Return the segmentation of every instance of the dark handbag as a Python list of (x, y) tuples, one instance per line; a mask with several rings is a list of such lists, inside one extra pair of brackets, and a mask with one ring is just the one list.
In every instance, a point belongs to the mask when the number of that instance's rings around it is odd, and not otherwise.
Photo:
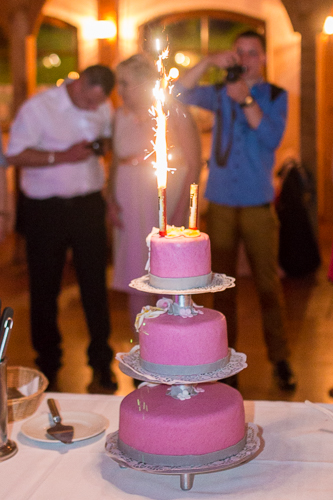
[(301, 277), (313, 272), (319, 267), (321, 261), (318, 243), (313, 227), (310, 216), (310, 209), (311, 197), (313, 196), (312, 189), (311, 180), (308, 173), (299, 165), (293, 160), (289, 160), (282, 165), (278, 173), (282, 181), (282, 188), (275, 205), (280, 223), (279, 262), (280, 266), (288, 275), (296, 277)]

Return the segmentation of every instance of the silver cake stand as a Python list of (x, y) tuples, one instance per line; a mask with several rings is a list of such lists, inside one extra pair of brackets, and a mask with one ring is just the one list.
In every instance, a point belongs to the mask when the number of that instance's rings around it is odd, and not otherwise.
[(113, 460), (118, 463), (121, 468), (128, 468), (152, 474), (169, 475), (180, 475), (180, 485), (181, 489), (186, 491), (191, 489), (193, 485), (195, 475), (198, 474), (218, 472), (238, 466), (252, 459), (260, 448), (261, 442), (258, 426), (252, 423), (247, 423), (246, 430), (246, 443), (243, 449), (236, 455), (206, 465), (189, 467), (154, 466), (135, 461), (127, 456), (118, 449), (118, 431), (108, 435), (106, 439), (105, 449), (109, 457)]
[(154, 287), (150, 285), (149, 280), (149, 273), (139, 278), (132, 280), (129, 286), (138, 290), (141, 291), (154, 294), (175, 295), (176, 296), (183, 295), (187, 295), (207, 293), (213, 293), (223, 291), (228, 288), (235, 287), (235, 278), (227, 276), (224, 274), (212, 273), (212, 280), (210, 284), (206, 286), (202, 287), (179, 290), (163, 289)]
[[(156, 374), (143, 369), (140, 364), (140, 350), (139, 346), (135, 346), (129, 353), (117, 353), (116, 358), (120, 364), (119, 366), (122, 372), (136, 379), (148, 382), (171, 385), (174, 384), (195, 384), (219, 380), (227, 378), (241, 371), (247, 367), (246, 360), (246, 355), (242, 353), (238, 353), (233, 349), (229, 349), (229, 360), (226, 366), (218, 370), (200, 375), (190, 375), (168, 376)], [(196, 294), (220, 292), (235, 286), (235, 278), (227, 276), (224, 274), (212, 273), (212, 280), (210, 284), (203, 287), (178, 290), (164, 289), (152, 287), (149, 282), (149, 274), (143, 276), (131, 281), (129, 286), (143, 292), (152, 293), (162, 295), (173, 295), (173, 301), (183, 307), (189, 307), (192, 303), (191, 295)]]
[(167, 375), (161, 375), (150, 372), (141, 367), (140, 362), (140, 346), (136, 346), (128, 353), (117, 353), (116, 358), (119, 362), (119, 366), (122, 372), (131, 377), (146, 382), (171, 385), (176, 384), (194, 384), (217, 381), (227, 378), (238, 373), (247, 367), (246, 356), (244, 353), (238, 353), (233, 348), (229, 349), (229, 361), (226, 366), (215, 371), (196, 375)]
[[(260, 448), (260, 440), (258, 428), (254, 423), (248, 423), (246, 429), (246, 443), (242, 451), (235, 455), (206, 465), (189, 467), (152, 466), (134, 460), (122, 453), (118, 447), (118, 431), (107, 436), (105, 447), (108, 455), (123, 468), (129, 468), (153, 474), (174, 475), (180, 475), (180, 486), (182, 490), (190, 490), (193, 485), (195, 474), (222, 471), (239, 465), (251, 459)], [(153, 383), (171, 385), (191, 385), (207, 382), (212, 382), (232, 376), (247, 367), (245, 354), (237, 352), (233, 349), (229, 349), (229, 360), (225, 367), (210, 373), (184, 376), (168, 376), (156, 374), (143, 369), (140, 365), (140, 347), (136, 346), (128, 353), (118, 353), (116, 357), (120, 364), (120, 368), (125, 374), (148, 383)], [(223, 274), (212, 273), (212, 280), (209, 286), (179, 290), (162, 289), (151, 287), (148, 274), (132, 281), (129, 286), (143, 292), (164, 295), (174, 295), (174, 301), (182, 307), (189, 307), (192, 302), (191, 295), (196, 294), (220, 292), (235, 286), (235, 278), (229, 277)]]

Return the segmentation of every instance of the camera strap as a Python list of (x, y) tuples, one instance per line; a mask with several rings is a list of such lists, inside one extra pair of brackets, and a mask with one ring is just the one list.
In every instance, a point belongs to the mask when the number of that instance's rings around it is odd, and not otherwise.
[(222, 143), (223, 125), (223, 116), (221, 94), (221, 86), (217, 86), (217, 103), (218, 103), (216, 115), (216, 136), (214, 152), (215, 160), (217, 166), (222, 168), (226, 166), (231, 150), (233, 143), (233, 127), (236, 113), (235, 112), (234, 106), (232, 106), (232, 111), (230, 129), (230, 134), (227, 145), (225, 151), (223, 151)]
[[(216, 114), (216, 137), (214, 154), (215, 158), (216, 165), (221, 168), (225, 167), (229, 157), (233, 143), (233, 127), (236, 116), (235, 109), (232, 102), (232, 111), (230, 129), (230, 134), (229, 138), (228, 143), (224, 152), (222, 150), (223, 119), (222, 105), (221, 90), (224, 84), (216, 85), (217, 95), (217, 102), (218, 104)], [(270, 100), (273, 101), (284, 91), (284, 89), (273, 84), (270, 84)]]

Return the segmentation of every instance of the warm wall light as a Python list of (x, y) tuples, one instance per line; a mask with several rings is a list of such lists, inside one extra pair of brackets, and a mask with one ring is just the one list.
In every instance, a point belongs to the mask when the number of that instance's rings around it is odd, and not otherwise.
[(328, 16), (325, 21), (323, 28), (323, 32), (328, 35), (332, 35), (333, 33), (333, 18), (332, 16)]
[(184, 63), (185, 59), (185, 55), (183, 53), (179, 52), (178, 51), (175, 55), (175, 62), (180, 65)]
[(129, 41), (134, 43), (136, 41), (137, 37), (137, 30), (136, 26), (135, 19), (128, 17), (126, 17), (126, 18), (122, 20), (119, 26), (119, 30), (120, 36), (123, 40)]
[(115, 21), (110, 20), (87, 20), (83, 28), (83, 36), (86, 40), (101, 39), (114, 39), (117, 33), (117, 29)]
[(179, 72), (178, 68), (174, 67), (172, 67), (169, 72), (169, 76), (173, 79), (175, 80), (176, 79), (179, 77)]
[(74, 80), (79, 78), (80, 77), (79, 73), (75, 71), (72, 71), (68, 73), (68, 78)]

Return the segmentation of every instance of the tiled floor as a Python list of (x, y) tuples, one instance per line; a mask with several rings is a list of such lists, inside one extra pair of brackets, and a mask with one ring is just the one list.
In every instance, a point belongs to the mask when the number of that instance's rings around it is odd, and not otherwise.
[[(246, 353), (248, 358), (248, 366), (240, 375), (240, 389), (245, 399), (257, 399), (299, 401), (309, 400), (333, 403), (333, 399), (328, 395), (328, 391), (333, 385), (333, 285), (326, 278), (331, 246), (333, 239), (333, 229), (325, 227), (320, 230), (320, 240), (323, 263), (316, 275), (301, 279), (283, 278), (283, 284), (286, 300), (289, 338), (292, 351), (292, 364), (298, 379), (298, 388), (292, 395), (281, 392), (276, 386), (272, 377), (271, 366), (267, 359), (261, 331), (261, 322), (255, 290), (250, 276), (243, 276), (237, 280), (239, 304), (240, 329), (238, 351)], [(63, 290), (61, 294), (59, 321), (63, 336), (64, 359), (62, 368), (59, 374), (59, 383), (61, 391), (84, 393), (91, 376), (85, 353), (88, 341), (88, 337), (75, 278), (69, 265), (64, 276)], [(14, 310), (14, 325), (8, 349), (8, 360), (10, 365), (34, 366), (35, 354), (31, 346), (29, 330), (29, 305), (28, 284), (25, 263), (14, 263), (15, 243), (14, 237), (9, 237), (0, 246), (0, 296), (3, 306), (11, 306)], [(126, 295), (110, 291), (110, 307), (113, 330), (111, 343), (116, 352), (128, 352), (131, 347), (132, 331), (126, 308)], [(116, 361), (113, 366), (119, 381), (118, 395), (125, 395), (133, 389), (132, 380), (120, 372)], [(211, 295), (196, 296), (196, 303), (211, 306)]]

